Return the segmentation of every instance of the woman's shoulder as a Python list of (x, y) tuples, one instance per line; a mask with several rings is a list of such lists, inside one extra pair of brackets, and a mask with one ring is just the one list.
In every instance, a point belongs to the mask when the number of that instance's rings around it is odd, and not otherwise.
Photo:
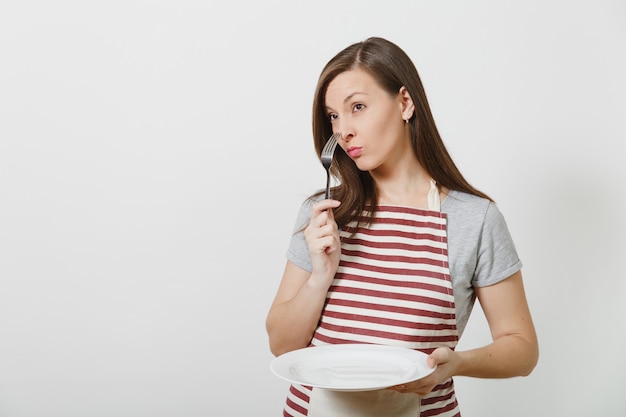
[(492, 201), (486, 198), (460, 191), (454, 190), (450, 190), (442, 203), (441, 207), (442, 211), (447, 212), (451, 211), (453, 212), (461, 210), (465, 212), (469, 211), (480, 211), (484, 213), (490, 206), (495, 204)]
[(486, 198), (463, 192), (451, 190), (442, 203), (440, 211), (445, 212), (449, 222), (456, 224), (460, 223), (467, 227), (483, 228), (484, 226), (493, 225), (504, 223), (504, 218), (497, 206), (496, 203)]

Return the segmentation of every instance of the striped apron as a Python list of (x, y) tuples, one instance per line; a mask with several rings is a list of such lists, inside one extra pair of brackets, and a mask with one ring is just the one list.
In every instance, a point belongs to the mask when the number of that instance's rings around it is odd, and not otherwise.
[[(455, 348), (458, 340), (455, 313), (455, 304), (449, 270), (445, 213), (439, 211), (438, 193), (428, 210), (390, 206), (380, 206), (374, 222), (366, 228), (357, 227), (356, 222), (349, 224), (340, 231), (342, 252), (339, 267), (329, 291), (319, 324), (311, 341), (311, 346), (319, 346), (327, 344), (366, 343), (400, 346), (421, 351), (428, 354), (438, 347)], [(384, 417), (459, 417), (460, 413), (451, 378), (436, 386), (427, 396), (398, 392), (388, 389), (358, 392), (344, 392), (313, 388), (295, 384), (290, 386), (283, 415), (293, 417)]]

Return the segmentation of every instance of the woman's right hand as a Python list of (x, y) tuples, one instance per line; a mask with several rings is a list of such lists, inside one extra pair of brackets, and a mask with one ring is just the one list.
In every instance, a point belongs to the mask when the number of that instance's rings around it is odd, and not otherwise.
[(267, 317), (266, 325), (270, 341), (270, 350), (277, 356), (290, 351), (308, 346), (318, 324), (326, 299), (328, 289), (332, 283), (339, 264), (341, 250), (338, 227), (333, 215), (332, 210), (340, 205), (339, 201), (328, 199), (313, 204), (309, 225), (305, 228), (304, 233), (311, 259), (311, 271), (303, 269), (290, 261), (287, 261), (280, 285)]
[(337, 207), (341, 204), (338, 200), (327, 199), (317, 202), (312, 206), (311, 219), (309, 224), (304, 232), (310, 254), (312, 269), (311, 279), (322, 279), (322, 282), (318, 283), (329, 287), (338, 268), (341, 253), (340, 240), (338, 226), (334, 218), (332, 209)]

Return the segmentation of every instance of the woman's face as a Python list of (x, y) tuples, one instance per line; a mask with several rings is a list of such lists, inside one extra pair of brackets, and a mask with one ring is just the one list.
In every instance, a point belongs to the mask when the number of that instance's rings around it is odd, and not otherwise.
[(380, 87), (372, 76), (365, 71), (356, 69), (344, 72), (335, 77), (328, 86), (325, 98), (326, 110), (334, 132), (340, 132), (343, 138), (338, 143), (352, 159), (360, 170), (367, 171), (380, 170), (396, 166), (401, 158), (412, 157), (410, 146), (409, 130), (403, 119), (403, 113), (406, 109), (402, 94), (391, 95)]

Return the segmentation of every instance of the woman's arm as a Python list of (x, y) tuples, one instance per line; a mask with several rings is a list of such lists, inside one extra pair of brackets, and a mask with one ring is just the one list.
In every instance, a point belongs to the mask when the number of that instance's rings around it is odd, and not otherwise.
[(286, 352), (307, 346), (312, 337), (321, 315), (328, 289), (331, 284), (338, 267), (341, 250), (338, 228), (333, 216), (332, 209), (340, 205), (339, 201), (333, 200), (324, 200), (313, 205), (310, 222), (304, 232), (311, 260), (312, 272), (306, 271), (288, 261), (286, 265), (280, 285), (267, 317), (266, 322), (266, 328), (269, 336), (270, 350), (277, 356)]
[(395, 387), (399, 392), (412, 392), (424, 395), (430, 392), (434, 386), (454, 375), (484, 378), (503, 378), (529, 375), (538, 362), (538, 342), (524, 290), (521, 272), (517, 272), (508, 278), (491, 286), (476, 288), (476, 293), (489, 325), (493, 342), (483, 347), (466, 351), (458, 352), (445, 348), (439, 348), (432, 352), (428, 361), (431, 366), (438, 365), (437, 370), (425, 378)]
[(527, 302), (521, 272), (517, 272), (510, 277), (494, 285), (476, 288), (476, 293), (490, 328), (493, 342), (484, 347), (463, 352), (459, 352), (460, 362), (455, 374), (459, 375), (486, 378), (502, 378), (529, 375), (537, 364), (539, 354), (537, 337)]
[(311, 274), (288, 261), (286, 265), (281, 283), (266, 320), (266, 327), (269, 337), (270, 349), (273, 354), (277, 356), (292, 350), (307, 346), (318, 323), (325, 300), (328, 287), (317, 284), (320, 280), (310, 279)]

